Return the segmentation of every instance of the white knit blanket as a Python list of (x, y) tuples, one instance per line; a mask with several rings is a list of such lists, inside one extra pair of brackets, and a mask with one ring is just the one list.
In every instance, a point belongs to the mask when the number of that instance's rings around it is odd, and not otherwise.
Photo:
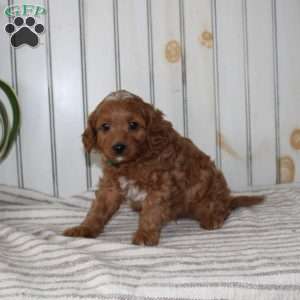
[(259, 192), (268, 196), (263, 204), (249, 208), (240, 208), (233, 212), (222, 229), (214, 231), (204, 231), (196, 222), (189, 220), (181, 220), (170, 224), (163, 229), (160, 245), (156, 247), (145, 247), (130, 245), (131, 237), (137, 226), (137, 215), (125, 206), (113, 218), (106, 228), (104, 233), (96, 239), (68, 238), (61, 235), (64, 228), (81, 223), (87, 211), (94, 193), (86, 193), (66, 199), (58, 199), (39, 193), (0, 185), (0, 300), (37, 299), (41, 300), (54, 299), (204, 299), (210, 300), (233, 299), (258, 300), (263, 299), (300, 300), (300, 188), (282, 188)]

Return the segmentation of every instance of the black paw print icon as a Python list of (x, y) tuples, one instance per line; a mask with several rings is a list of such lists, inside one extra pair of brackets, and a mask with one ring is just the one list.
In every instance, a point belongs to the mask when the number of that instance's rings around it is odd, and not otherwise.
[(14, 47), (18, 47), (24, 44), (26, 44), (32, 47), (33, 47), (37, 46), (39, 42), (39, 38), (38, 35), (44, 32), (45, 28), (42, 24), (36, 24), (35, 19), (32, 17), (27, 17), (25, 21), (25, 23), (23, 17), (16, 17), (13, 22), (14, 23), (8, 23), (5, 27), (5, 31), (10, 34), (11, 34), (11, 39), (10, 37), (11, 45)]

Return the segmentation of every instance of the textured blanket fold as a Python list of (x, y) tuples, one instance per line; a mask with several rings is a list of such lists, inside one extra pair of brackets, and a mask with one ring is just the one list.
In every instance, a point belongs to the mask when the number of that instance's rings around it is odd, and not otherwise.
[(300, 188), (278, 188), (257, 193), (267, 195), (266, 201), (261, 205), (235, 210), (220, 230), (208, 231), (201, 229), (197, 223), (191, 220), (181, 220), (170, 224), (163, 229), (159, 247), (147, 247), (135, 246), (130, 243), (132, 235), (137, 227), (137, 215), (124, 205), (107, 226), (104, 233), (96, 239), (79, 239), (63, 237), (61, 233), (67, 227), (79, 224), (85, 216), (94, 194), (90, 192), (67, 198), (55, 198), (36, 192), (0, 185), (0, 299), (86, 299), (197, 299), (201, 300), (234, 299), (273, 299), (296, 300), (300, 298)]

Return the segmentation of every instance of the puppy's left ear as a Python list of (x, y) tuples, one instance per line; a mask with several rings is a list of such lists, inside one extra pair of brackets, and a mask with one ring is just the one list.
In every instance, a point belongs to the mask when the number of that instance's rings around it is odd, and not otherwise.
[(158, 155), (164, 151), (173, 138), (174, 134), (174, 131), (170, 122), (164, 119), (164, 115), (161, 111), (146, 103), (145, 105), (146, 119), (147, 132), (146, 139), (146, 143), (145, 143), (148, 147), (149, 151)]
[(95, 120), (96, 116), (94, 111), (89, 117), (87, 127), (82, 135), (82, 141), (84, 145), (85, 149), (88, 153), (91, 152), (92, 149), (95, 148), (96, 144), (96, 137)]

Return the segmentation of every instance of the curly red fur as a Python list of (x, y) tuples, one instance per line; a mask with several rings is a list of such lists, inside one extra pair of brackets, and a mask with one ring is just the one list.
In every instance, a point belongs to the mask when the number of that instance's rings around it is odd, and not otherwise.
[[(236, 197), (230, 196), (230, 191), (222, 172), (218, 170), (210, 157), (201, 151), (188, 139), (181, 136), (174, 129), (169, 121), (165, 120), (163, 113), (134, 94), (122, 90), (108, 95), (97, 107), (94, 112), (90, 115), (87, 128), (83, 135), (83, 143), (87, 151), (94, 149), (100, 153), (103, 171), (103, 177), (100, 182), (98, 191), (88, 214), (81, 225), (65, 230), (64, 235), (71, 236), (94, 237), (100, 234), (106, 224), (127, 197), (145, 198), (140, 202), (131, 199), (131, 208), (140, 213), (139, 226), (133, 237), (133, 244), (158, 245), (161, 229), (167, 222), (180, 218), (191, 218), (197, 220), (204, 229), (216, 229), (221, 227), (233, 208), (260, 203), (264, 198), (250, 196)], [(127, 147), (122, 155), (114, 153), (113, 146), (117, 143), (122, 143)], [(138, 123), (138, 127), (132, 130), (128, 127), (130, 122)], [(108, 124), (110, 129), (104, 128), (103, 124)]]

